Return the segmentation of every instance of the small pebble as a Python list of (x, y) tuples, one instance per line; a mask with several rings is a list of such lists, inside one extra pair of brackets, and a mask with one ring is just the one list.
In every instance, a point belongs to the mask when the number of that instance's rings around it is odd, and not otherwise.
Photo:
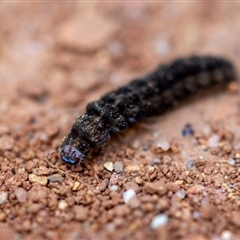
[(187, 137), (185, 136), (190, 136), (194, 135), (194, 131), (191, 124), (187, 123), (184, 127), (182, 131), (182, 136)]
[(116, 173), (120, 173), (123, 172), (123, 166), (122, 162), (118, 161), (114, 163), (113, 166), (114, 170)]
[(104, 192), (108, 186), (109, 182), (109, 180), (108, 179), (104, 179), (101, 183), (98, 184), (98, 189), (102, 192)]
[(222, 240), (232, 240), (232, 233), (229, 231), (226, 230), (222, 232), (221, 236)]
[(60, 174), (55, 174), (50, 176), (49, 177), (49, 181), (52, 182), (62, 183), (64, 179)]
[(171, 52), (171, 48), (169, 42), (163, 39), (159, 40), (157, 40), (154, 45), (155, 52), (158, 54), (162, 56), (166, 56), (167, 55)]
[(135, 142), (134, 140), (131, 146), (133, 147), (131, 148), (138, 149), (140, 147), (140, 143), (139, 140), (135, 140)]
[(231, 165), (235, 165), (236, 163), (234, 159), (233, 158), (229, 158), (229, 164)]
[(185, 190), (182, 189), (177, 192), (177, 196), (181, 199), (184, 199), (186, 195), (186, 194)]
[(33, 183), (38, 183), (43, 186), (46, 186), (48, 182), (48, 178), (45, 176), (38, 176), (34, 174), (30, 174), (29, 177), (29, 181)]
[(159, 158), (153, 158), (151, 162), (151, 165), (158, 165), (162, 163), (161, 159)]
[(150, 225), (151, 228), (154, 229), (158, 228), (158, 227), (166, 225), (166, 224), (168, 221), (168, 216), (164, 214), (162, 214), (155, 216), (152, 220), (152, 221)]
[(62, 200), (60, 200), (58, 206), (59, 209), (62, 210), (63, 210), (68, 207), (68, 205), (66, 201)]
[(187, 190), (187, 193), (196, 194), (203, 192), (205, 188), (203, 188), (205, 187), (199, 184), (197, 184), (191, 187)]
[(170, 145), (169, 142), (159, 140), (154, 147), (154, 151), (157, 153), (165, 152), (169, 150), (170, 149)]
[(200, 219), (202, 214), (198, 211), (193, 211), (192, 216), (194, 220), (196, 220)]
[(8, 198), (8, 193), (3, 191), (1, 191), (0, 194), (0, 204), (2, 204), (6, 202)]
[[(48, 175), (50, 171), (49, 168), (48, 168), (44, 166), (41, 166), (32, 170), (33, 173), (39, 176), (44, 175)], [(29, 162), (31, 162), (30, 160)]]
[(80, 185), (80, 182), (75, 181), (72, 187), (72, 191), (76, 191)]
[(208, 140), (208, 146), (214, 148), (214, 147), (218, 147), (219, 142), (220, 140), (220, 136), (216, 134), (213, 134)]
[(11, 150), (13, 147), (13, 139), (11, 137), (7, 136), (3, 136), (1, 137), (0, 138), (0, 149), (3, 150)]
[(145, 190), (150, 193), (153, 194), (151, 193), (156, 193), (160, 195), (162, 195), (166, 194), (168, 190), (166, 184), (162, 181), (158, 181), (154, 182), (149, 182), (144, 185)]
[(131, 189), (135, 191), (135, 192), (139, 192), (140, 187), (139, 189), (139, 187), (135, 182), (131, 181), (130, 182), (126, 182), (124, 185), (124, 188), (127, 190)]
[(137, 171), (141, 170), (140, 169), (138, 165), (127, 165), (124, 169), (126, 172)]
[(22, 203), (26, 201), (27, 197), (27, 191), (25, 189), (21, 188), (17, 188), (16, 190), (15, 188), (15, 194), (18, 201), (18, 202)]
[(112, 191), (117, 191), (118, 190), (118, 186), (117, 185), (113, 185), (109, 188), (111, 192)]
[(135, 181), (138, 185), (142, 185), (143, 183), (143, 181), (141, 177), (139, 176), (138, 175), (135, 179)]
[(193, 168), (195, 165), (195, 161), (196, 160), (192, 159), (188, 161), (186, 165), (186, 168), (189, 169)]
[(124, 192), (123, 193), (123, 200), (126, 204), (127, 203), (136, 195), (136, 192), (132, 189), (130, 189)]
[(112, 170), (113, 172), (114, 167), (113, 166), (113, 162), (105, 162), (104, 164), (104, 168), (111, 172)]

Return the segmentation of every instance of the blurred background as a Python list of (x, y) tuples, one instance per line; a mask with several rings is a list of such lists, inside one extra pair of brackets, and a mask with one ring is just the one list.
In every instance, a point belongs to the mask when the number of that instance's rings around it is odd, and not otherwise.
[(38, 117), (44, 119), (48, 116), (54, 119), (64, 113), (62, 125), (72, 122), (73, 115), (83, 112), (87, 102), (97, 98), (102, 94), (127, 82), (132, 78), (144, 74), (153, 69), (159, 64), (173, 59), (180, 56), (185, 56), (193, 54), (211, 54), (230, 57), (238, 67), (240, 50), (239, 40), (240, 30), (240, 2), (176, 2), (168, 3), (126, 2), (122, 1), (113, 3), (92, 2), (30, 3), (21, 2), (15, 3), (1, 3), (0, 12), (0, 70), (0, 113), (7, 121), (15, 118), (25, 122), (37, 114), (41, 113)]

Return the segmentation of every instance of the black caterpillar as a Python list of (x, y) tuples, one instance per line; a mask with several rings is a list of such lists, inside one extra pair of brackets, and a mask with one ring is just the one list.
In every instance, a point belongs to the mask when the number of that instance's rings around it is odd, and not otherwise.
[(202, 89), (211, 87), (218, 84), (226, 84), (236, 78), (236, 73), (234, 67), (231, 62), (223, 58), (219, 58), (208, 56), (198, 57), (200, 56), (193, 56), (176, 60), (168, 65), (161, 65), (152, 73), (146, 77), (133, 80), (128, 84), (106, 94), (97, 101), (92, 102), (87, 105), (85, 114), (77, 118), (72, 127), (71, 131), (63, 140), (59, 149), (62, 160), (69, 164), (78, 165), (88, 154), (92, 148), (97, 148), (102, 146), (109, 141), (112, 134), (116, 134), (129, 127), (143, 118), (160, 114), (171, 107), (177, 105), (179, 100), (186, 98)]

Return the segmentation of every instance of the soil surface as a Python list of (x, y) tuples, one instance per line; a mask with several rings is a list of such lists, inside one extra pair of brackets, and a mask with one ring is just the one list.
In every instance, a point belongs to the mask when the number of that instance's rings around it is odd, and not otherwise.
[(126, 2), (86, 2), (0, 3), (0, 155), (0, 239), (93, 239), (197, 239), (228, 240), (240, 238), (240, 133), (239, 129), (240, 119), (238, 87), (236, 83), (230, 84), (225, 91), (210, 91), (184, 103), (161, 116), (147, 119), (112, 139), (101, 151), (94, 151), (80, 167), (71, 167), (62, 162), (56, 153), (48, 162), (45, 156), (58, 148), (62, 139), (70, 130), (74, 119), (85, 111), (85, 107), (88, 102), (98, 99), (101, 95), (126, 83), (133, 78), (144, 75), (161, 63), (171, 61), (177, 57), (195, 54), (209, 54), (227, 57), (233, 61), (237, 69), (239, 69), (240, 46), (239, 42), (240, 2), (176, 2), (166, 3)]

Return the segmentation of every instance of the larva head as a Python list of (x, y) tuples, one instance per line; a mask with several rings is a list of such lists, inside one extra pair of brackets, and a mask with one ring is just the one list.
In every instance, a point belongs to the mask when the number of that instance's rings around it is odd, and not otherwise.
[(69, 145), (65, 145), (60, 148), (61, 159), (65, 162), (72, 165), (79, 165), (83, 160), (86, 156), (80, 151), (74, 147), (73, 147)]

